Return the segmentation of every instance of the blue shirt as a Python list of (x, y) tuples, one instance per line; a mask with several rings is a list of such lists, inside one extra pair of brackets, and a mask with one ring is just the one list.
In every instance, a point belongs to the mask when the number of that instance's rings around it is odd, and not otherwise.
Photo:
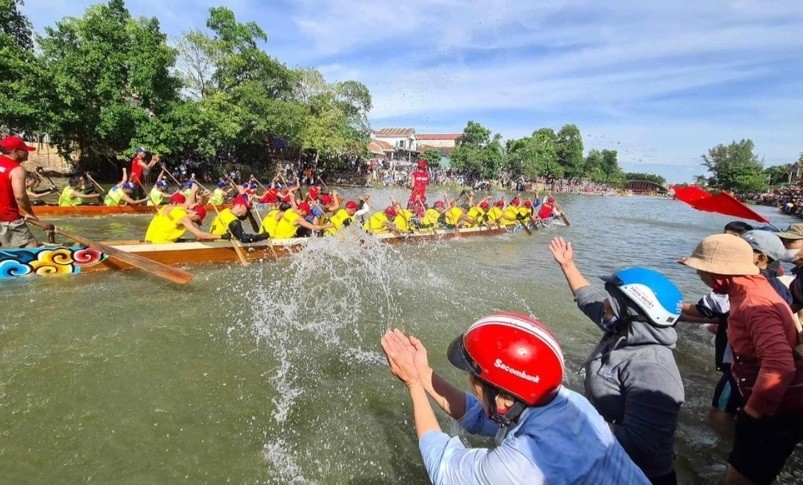
[[(457, 437), (450, 437), (443, 432), (431, 431), (422, 436), (419, 446), (430, 480), (435, 484), (529, 484), (540, 483), (561, 484), (579, 483), (596, 484), (649, 484), (648, 479), (623, 450), (600, 415), (583, 396), (563, 387), (554, 400), (545, 406), (527, 408), (521, 415), (517, 423), (509, 429), (500, 444), (494, 449), (479, 448), (467, 449)], [(466, 413), (458, 422), (468, 433), (495, 436), (500, 427), (486, 416), (480, 402), (472, 395), (466, 394)]]

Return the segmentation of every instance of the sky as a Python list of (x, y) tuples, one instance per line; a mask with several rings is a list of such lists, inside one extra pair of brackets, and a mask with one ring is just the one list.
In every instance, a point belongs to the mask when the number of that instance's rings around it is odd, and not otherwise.
[[(133, 16), (157, 17), (169, 38), (174, 39), (193, 28), (204, 28), (210, 6), (227, 5), (241, 22), (256, 21), (269, 35), (263, 49), (289, 67), (316, 67), (330, 81), (357, 80), (368, 86), (374, 101), (369, 118), (373, 128), (412, 127), (420, 133), (461, 133), (468, 120), (476, 121), (507, 138), (525, 137), (540, 128), (575, 123), (583, 133), (585, 149), (618, 149), (620, 165), (627, 171), (657, 172), (671, 182), (689, 181), (702, 172), (701, 155), (715, 145), (750, 137), (767, 166), (796, 161), (803, 150), (803, 4), (798, 0), (613, 1), (411, 0), (373, 0), (369, 2), (346, 0), (214, 0), (127, 0), (126, 4)], [(39, 33), (65, 16), (81, 16), (86, 7), (98, 1), (26, 0), (22, 9)]]

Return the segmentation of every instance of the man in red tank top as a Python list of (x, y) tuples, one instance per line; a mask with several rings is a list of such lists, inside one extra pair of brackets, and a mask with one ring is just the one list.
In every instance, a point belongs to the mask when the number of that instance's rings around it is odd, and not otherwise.
[(26, 217), (34, 220), (38, 220), (34, 214), (25, 186), (26, 171), (20, 164), (28, 159), (28, 153), (36, 149), (29, 146), (18, 136), (9, 136), (0, 140), (0, 195), (0, 246), (10, 248), (37, 247), (38, 242), (31, 232), (19, 210), (20, 206), (27, 213)]
[(418, 160), (417, 165), (418, 169), (410, 174), (412, 191), (406, 207), (416, 213), (419, 217), (423, 217), (426, 205), (426, 192), (429, 180), (429, 174), (427, 170), (427, 162), (424, 160)]

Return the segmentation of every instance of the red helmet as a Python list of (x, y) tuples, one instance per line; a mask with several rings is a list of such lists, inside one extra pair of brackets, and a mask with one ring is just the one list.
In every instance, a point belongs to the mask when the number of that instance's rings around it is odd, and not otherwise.
[(183, 194), (179, 193), (174, 193), (170, 198), (170, 202), (173, 204), (183, 204), (186, 202), (186, 198)]
[(490, 204), (486, 201), (484, 201), (480, 203), (479, 206), (482, 210), (487, 211), (490, 209)]
[(517, 207), (521, 205), (521, 201), (519, 197), (515, 197), (510, 201), (510, 205), (516, 206)]
[(385, 214), (388, 218), (395, 218), (397, 214), (397, 212), (395, 206), (391, 205), (386, 208), (384, 212)]
[(320, 189), (316, 186), (310, 186), (308, 190), (308, 197), (312, 199), (317, 199), (319, 194)]
[(564, 373), (564, 361), (562, 352), (556, 339), (549, 328), (538, 319), (517, 313), (504, 312), (491, 315), (474, 322), (465, 333), (454, 340), (448, 349), (448, 358), (452, 364), (473, 374), (482, 381), (513, 396), (529, 406), (545, 405), (554, 398), (560, 389)]
[(193, 207), (190, 210), (194, 211), (196, 215), (197, 215), (199, 220), (199, 224), (202, 224), (204, 219), (205, 219), (207, 213), (205, 208), (201, 205), (197, 205)]
[(321, 196), (320, 200), (323, 205), (327, 206), (333, 203), (333, 198), (331, 195), (327, 194), (322, 196)]
[(533, 204), (531, 200), (525, 200), (524, 205), (527, 208), (532, 208), (533, 206)]
[(358, 204), (354, 201), (349, 201), (345, 204), (345, 208), (348, 210), (352, 210), (354, 211), (358, 210)]
[(434, 207), (437, 209), (441, 209), (445, 208), (445, 204), (444, 201), (440, 200), (438, 200), (434, 202)]
[(495, 204), (496, 207), (504, 207), (505, 203), (503, 199), (499, 199)]
[(546, 201), (546, 203), (550, 204), (554, 204), (555, 202), (555, 201), (554, 197), (550, 196), (549, 196)]
[(418, 160), (417, 165), (418, 168), (421, 169), (426, 169), (427, 167), (427, 162), (424, 160)]
[(310, 205), (309, 204), (305, 202), (300, 202), (302, 203), (297, 204), (297, 211), (302, 212), (306, 215), (310, 213), (311, 209)]

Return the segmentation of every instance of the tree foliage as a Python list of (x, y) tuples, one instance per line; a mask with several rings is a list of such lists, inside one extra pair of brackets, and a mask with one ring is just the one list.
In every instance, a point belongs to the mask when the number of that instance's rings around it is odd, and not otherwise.
[(627, 181), (647, 181), (662, 185), (666, 185), (666, 179), (659, 175), (650, 173), (638, 172), (628, 172), (624, 174)]
[(427, 162), (429, 168), (437, 169), (441, 167), (441, 163), (442, 157), (440, 152), (435, 149), (429, 148), (423, 152), (421, 158)]
[(31, 22), (19, 11), (19, 7), (24, 4), (22, 0), (0, 0), (0, 34), (7, 36), (16, 44), (25, 51), (32, 52), (34, 44), (32, 26)]
[(749, 139), (743, 139), (738, 142), (734, 141), (729, 145), (720, 144), (708, 150), (707, 154), (702, 155), (703, 165), (707, 167), (711, 175), (707, 181), (710, 186), (721, 189), (740, 193), (763, 190), (767, 186), (766, 177), (764, 173), (763, 163), (754, 152), (754, 142)]
[(451, 156), (451, 166), (475, 179), (496, 177), (503, 165), (505, 158), (504, 152), (501, 142), (501, 135), (497, 134), (492, 136), (492, 132), (477, 122), (469, 121), (461, 136), (457, 141), (457, 145)]

